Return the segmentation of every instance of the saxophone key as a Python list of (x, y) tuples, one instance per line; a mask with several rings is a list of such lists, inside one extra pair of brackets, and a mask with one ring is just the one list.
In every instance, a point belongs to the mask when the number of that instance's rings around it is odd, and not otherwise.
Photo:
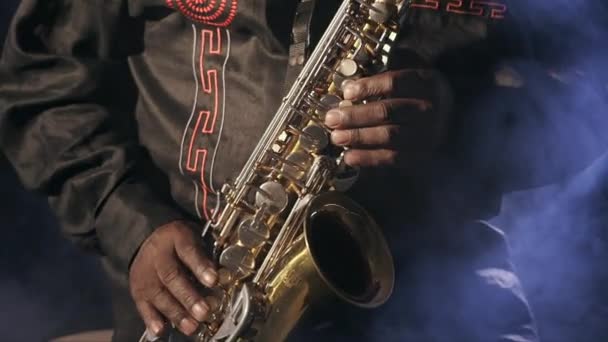
[[(344, 58), (340, 63), (338, 70), (338, 72), (347, 78), (353, 78), (359, 74), (360, 72), (360, 67), (357, 61), (353, 58)], [(362, 49), (357, 50), (362, 52)]]
[(245, 219), (239, 226), (238, 233), (238, 238), (241, 243), (245, 246), (251, 248), (256, 248), (261, 246), (269, 240), (270, 236), (270, 230), (268, 226), (261, 220), (252, 218)]
[(359, 66), (355, 60), (348, 58), (344, 58), (340, 63), (333, 77), (333, 81), (336, 86), (342, 89), (345, 82), (359, 78), (360, 70)]
[(337, 107), (339, 103), (342, 99), (338, 96), (334, 94), (324, 94), (319, 100), (319, 101), (322, 105), (323, 108), (319, 108), (315, 110), (315, 112), (319, 117), (322, 120), (324, 120), (325, 115), (328, 110), (332, 109)]
[(333, 94), (325, 94), (320, 98), (320, 102), (326, 109), (330, 109), (335, 108), (342, 99), (337, 95)]
[(220, 268), (218, 271), (218, 284), (221, 286), (227, 286), (231, 284), (233, 280), (233, 276), (231, 272), (228, 269), (224, 268)]
[(238, 273), (242, 276), (246, 276), (250, 274), (254, 271), (255, 267), (255, 258), (252, 251), (248, 248), (244, 246), (236, 245), (231, 245), (222, 252), (220, 256), (220, 265), (221, 265), (234, 273)]
[(319, 126), (314, 124), (306, 126), (303, 130), (303, 134), (299, 138), (300, 146), (305, 149), (311, 152), (318, 152), (324, 149), (328, 146), (329, 142), (329, 136), (326, 130)]
[(379, 24), (384, 24), (394, 17), (397, 12), (398, 12), (398, 8), (395, 0), (376, 0), (373, 5), (374, 6), (370, 10), (369, 16), (371, 20)]
[(281, 169), (282, 173), (287, 174), (296, 179), (302, 179), (306, 173), (313, 159), (309, 152), (303, 149), (299, 149), (291, 153), (285, 158), (285, 162)]
[(255, 203), (258, 208), (263, 208), (270, 214), (276, 214), (281, 212), (287, 207), (288, 203), (288, 196), (287, 192), (284, 187), (280, 183), (273, 181), (269, 181), (262, 184), (257, 190), (255, 197)]

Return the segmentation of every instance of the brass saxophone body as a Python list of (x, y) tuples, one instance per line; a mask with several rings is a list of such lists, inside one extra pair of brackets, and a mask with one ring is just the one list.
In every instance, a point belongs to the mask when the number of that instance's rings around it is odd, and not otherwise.
[(207, 224), (204, 235), (212, 234), (214, 255), (219, 265), (219, 285), (213, 292), (219, 303), (209, 320), (196, 335), (196, 341), (256, 341), (269, 342), (285, 340), (309, 308), (334, 296), (361, 307), (375, 307), (385, 302), (392, 292), (394, 277), (392, 256), (380, 229), (366, 211), (340, 192), (352, 184), (354, 171), (343, 164), (344, 149), (329, 144), (330, 129), (323, 124), (323, 117), (330, 108), (349, 104), (342, 100), (341, 88), (345, 81), (385, 71), (390, 50), (399, 30), (399, 18), (405, 6), (394, 0), (345, 0), (298, 77), (236, 180), (222, 187), (224, 203)]

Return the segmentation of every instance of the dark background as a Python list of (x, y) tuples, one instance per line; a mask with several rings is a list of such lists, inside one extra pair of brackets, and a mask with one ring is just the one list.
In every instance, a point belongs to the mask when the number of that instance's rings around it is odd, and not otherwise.
[[(608, 155), (572, 179), (549, 187), (511, 194), (504, 201), (502, 214), (493, 221), (509, 235), (515, 263), (537, 318), (543, 340), (554, 342), (599, 342), (608, 340), (608, 209)], [(6, 161), (0, 158), (0, 222), (1, 228), (0, 265), (0, 341), (44, 341), (51, 337), (79, 331), (110, 326), (110, 304), (106, 286), (96, 258), (81, 252), (60, 236), (58, 228), (43, 199), (24, 191)], [(0, 37), (4, 37), (7, 23), (16, 4), (16, 0), (1, 0), (0, 5)]]

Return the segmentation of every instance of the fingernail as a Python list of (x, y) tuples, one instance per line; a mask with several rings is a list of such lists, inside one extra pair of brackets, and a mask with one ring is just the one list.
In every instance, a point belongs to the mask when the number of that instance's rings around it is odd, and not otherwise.
[(350, 167), (356, 166), (353, 162), (353, 158), (352, 154), (347, 151), (344, 156), (344, 161), (347, 165), (352, 166)]
[(198, 325), (196, 322), (189, 318), (186, 318), (182, 319), (179, 325), (181, 330), (187, 335), (191, 335), (197, 329)]
[(151, 332), (155, 335), (158, 336), (160, 335), (163, 328), (163, 324), (159, 322), (152, 322), (150, 325)]
[(353, 105), (353, 103), (349, 100), (342, 100), (339, 104), (339, 108), (349, 107)]
[(217, 280), (217, 272), (214, 270), (210, 268), (203, 272), (203, 280), (207, 286), (214, 286)]
[(340, 112), (336, 110), (331, 110), (326, 113), (325, 122), (325, 123), (328, 127), (333, 128), (339, 126), (341, 122), (341, 112)]
[(195, 318), (199, 321), (204, 321), (202, 320), (206, 319), (209, 308), (207, 304), (203, 302), (200, 302), (193, 305), (192, 310), (193, 313)]
[(352, 100), (356, 97), (359, 90), (358, 86), (355, 82), (351, 82), (344, 85), (343, 91), (344, 99), (348, 100)]
[(345, 131), (333, 131), (331, 134), (331, 139), (334, 144), (339, 145), (341, 145), (346, 144), (349, 138), (349, 133)]

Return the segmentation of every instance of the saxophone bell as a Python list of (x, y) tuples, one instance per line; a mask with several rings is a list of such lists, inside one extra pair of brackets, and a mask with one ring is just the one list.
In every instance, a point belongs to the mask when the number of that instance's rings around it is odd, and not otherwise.
[(334, 191), (329, 191), (311, 197), (305, 210), (305, 218), (303, 222), (303, 232), (284, 254), (266, 281), (262, 292), (266, 294), (264, 299), (267, 310), (262, 321), (258, 324), (254, 321), (252, 327), (256, 332), (255, 341), (275, 342), (287, 340), (290, 333), (300, 327), (299, 322), (304, 322), (329, 303), (343, 301), (359, 307), (368, 308), (377, 307), (386, 302), (392, 293), (394, 281), (394, 269), (392, 257), (386, 241), (379, 227), (370, 215), (359, 205), (341, 193)]
[(394, 274), (393, 260), (387, 243), (380, 228), (372, 217), (358, 204), (346, 196), (338, 192), (330, 191), (318, 195), (312, 199), (307, 211), (307, 219), (304, 224), (304, 234), (307, 246), (311, 254), (311, 260), (324, 283), (340, 298), (356, 306), (367, 308), (377, 307), (384, 303), (390, 296), (393, 290)]

